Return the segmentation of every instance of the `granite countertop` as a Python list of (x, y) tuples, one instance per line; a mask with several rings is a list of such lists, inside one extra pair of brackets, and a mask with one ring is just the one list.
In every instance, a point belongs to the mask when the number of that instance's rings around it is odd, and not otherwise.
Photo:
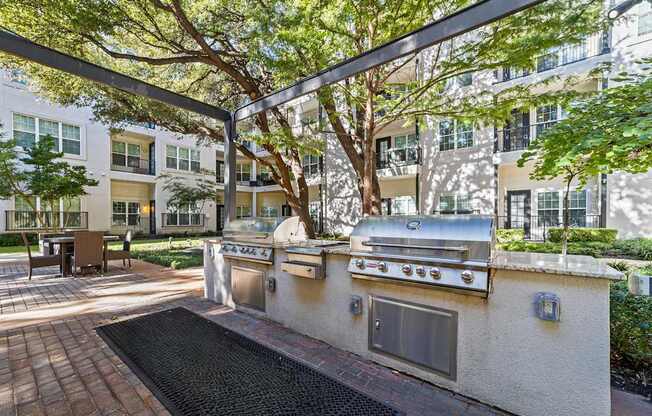
[(497, 251), (491, 264), (492, 268), (498, 269), (523, 271), (583, 277), (598, 278), (613, 280), (619, 280), (623, 279), (624, 275), (607, 265), (597, 259), (590, 256), (576, 255), (568, 255), (565, 257), (558, 254), (519, 252)]

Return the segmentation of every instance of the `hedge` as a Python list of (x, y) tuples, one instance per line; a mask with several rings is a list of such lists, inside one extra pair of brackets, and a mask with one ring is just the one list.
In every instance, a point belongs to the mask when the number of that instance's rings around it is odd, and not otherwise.
[(524, 229), (497, 229), (496, 232), (496, 238), (498, 243), (505, 243), (515, 241), (520, 241), (524, 240)]
[(625, 281), (620, 281), (611, 284), (610, 298), (611, 356), (613, 364), (637, 370), (652, 369), (652, 319), (652, 297), (630, 295)]
[[(595, 228), (570, 228), (568, 242), (600, 242), (612, 244), (617, 240), (617, 229)], [(558, 243), (562, 241), (563, 228), (550, 228), (548, 231), (548, 240), (552, 242)]]
[[(0, 247), (22, 246), (24, 244), (20, 234), (15, 234), (0, 234)], [(32, 244), (38, 244), (38, 235), (35, 233), (28, 233), (27, 235), (28, 241)]]

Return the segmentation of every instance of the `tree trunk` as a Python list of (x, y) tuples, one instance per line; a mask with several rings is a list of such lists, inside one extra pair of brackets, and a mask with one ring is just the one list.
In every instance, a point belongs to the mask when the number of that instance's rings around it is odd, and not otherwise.
[(562, 256), (566, 256), (568, 251), (569, 217), (569, 197), (571, 182), (573, 178), (571, 175), (567, 180), (566, 187), (564, 194), (563, 207), (563, 221), (562, 244)]

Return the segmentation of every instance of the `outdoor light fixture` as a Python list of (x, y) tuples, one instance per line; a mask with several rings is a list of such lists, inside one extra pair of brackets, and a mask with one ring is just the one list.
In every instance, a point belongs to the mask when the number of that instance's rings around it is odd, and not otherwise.
[(627, 0), (623, 2), (610, 9), (608, 13), (608, 18), (613, 20), (616, 19), (636, 5), (643, 2), (645, 0)]

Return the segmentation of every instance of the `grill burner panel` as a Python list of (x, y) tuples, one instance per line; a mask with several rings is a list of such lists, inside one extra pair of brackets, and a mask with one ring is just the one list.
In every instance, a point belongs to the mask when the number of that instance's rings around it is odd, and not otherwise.
[(351, 258), (348, 268), (354, 278), (385, 281), (393, 283), (417, 285), (437, 289), (451, 290), (472, 295), (487, 296), (489, 289), (489, 264), (491, 253), (493, 219), (488, 216), (421, 216), (381, 217), (366, 217), (359, 222), (351, 235)]
[(220, 249), (220, 253), (226, 257), (240, 259), (268, 264), (273, 264), (273, 249), (269, 247), (248, 245), (228, 242), (225, 242)]

